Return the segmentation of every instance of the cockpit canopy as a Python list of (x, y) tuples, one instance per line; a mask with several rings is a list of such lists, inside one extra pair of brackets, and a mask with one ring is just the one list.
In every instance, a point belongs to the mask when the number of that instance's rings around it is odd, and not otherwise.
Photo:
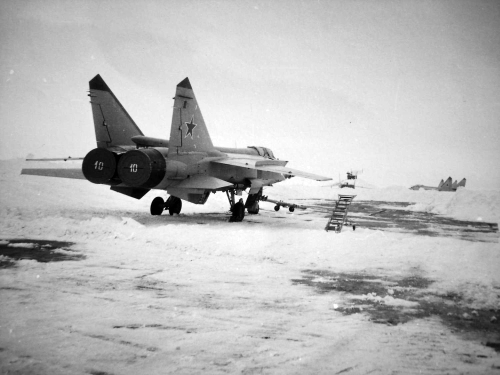
[(259, 155), (260, 156), (268, 158), (274, 160), (276, 159), (271, 149), (265, 147), (255, 146), (249, 146), (247, 147), (257, 151)]

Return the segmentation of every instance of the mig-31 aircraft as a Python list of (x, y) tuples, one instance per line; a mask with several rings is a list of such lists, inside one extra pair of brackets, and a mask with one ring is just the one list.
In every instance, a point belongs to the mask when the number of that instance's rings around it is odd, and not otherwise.
[(298, 176), (319, 181), (331, 180), (329, 178), (293, 169), (287, 167), (287, 161), (278, 160), (269, 148), (255, 146), (244, 148), (217, 147), (213, 145), (199, 106), (188, 77), (176, 86), (171, 127), (169, 140), (145, 136), (101, 77), (97, 75), (89, 83), (89, 94), (92, 110), (97, 144), (97, 148), (92, 150), (83, 158), (39, 159), (35, 160), (83, 160), (81, 169), (56, 168), (44, 169), (26, 168), (22, 170), (22, 174), (56, 177), (85, 179), (93, 183), (107, 185), (114, 191), (137, 199), (141, 198), (152, 189), (166, 190), (170, 197), (165, 201), (160, 196), (152, 200), (150, 211), (151, 215), (160, 215), (166, 208), (171, 215), (181, 212), (182, 200), (197, 204), (204, 204), (212, 192), (226, 192), (231, 208), (235, 203), (235, 195), (248, 188), (248, 197), (244, 205), (249, 214), (259, 213), (259, 202), (266, 199), (262, 194), (263, 188), (291, 177)]

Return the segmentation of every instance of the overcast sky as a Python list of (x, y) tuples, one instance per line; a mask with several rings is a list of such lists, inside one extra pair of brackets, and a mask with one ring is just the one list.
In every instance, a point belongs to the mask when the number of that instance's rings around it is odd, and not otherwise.
[(500, 1), (485, 1), (292, 1), (0, 1), (0, 56), (2, 80), (0, 95), (0, 159), (23, 157), (30, 153), (38, 157), (83, 156), (96, 146), (90, 105), (87, 98), (88, 81), (97, 74), (101, 75), (146, 135), (168, 138), (175, 85), (189, 77), (215, 145), (245, 147), (251, 145), (268, 146), (280, 159), (289, 160), (289, 166), (339, 179), (350, 169), (363, 169), (362, 179), (379, 186), (420, 184), (434, 185), (450, 176), (459, 180), (466, 176), (469, 188), (500, 188)]

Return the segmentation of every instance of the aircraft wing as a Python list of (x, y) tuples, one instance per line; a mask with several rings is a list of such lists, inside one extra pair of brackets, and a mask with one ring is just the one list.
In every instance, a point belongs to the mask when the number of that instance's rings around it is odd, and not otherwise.
[(81, 168), (25, 168), (21, 170), (21, 174), (28, 175), (34, 175), (41, 176), (54, 177), (74, 179), (85, 179)]
[(297, 176), (314, 180), (319, 181), (327, 181), (333, 179), (331, 178), (322, 176), (306, 172), (301, 171), (287, 167), (285, 161), (273, 160), (259, 160), (240, 158), (225, 158), (223, 159), (213, 160), (214, 163), (222, 164), (241, 167), (245, 168), (278, 173), (290, 176)]

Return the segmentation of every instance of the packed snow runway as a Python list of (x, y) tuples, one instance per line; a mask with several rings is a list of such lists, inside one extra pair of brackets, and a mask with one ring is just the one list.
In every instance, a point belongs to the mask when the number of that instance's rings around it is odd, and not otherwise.
[[(198, 373), (369, 374), (406, 373), (438, 374), (457, 373), (487, 374), (500, 372), (500, 246), (498, 242), (500, 192), (460, 190), (454, 193), (409, 190), (405, 188), (356, 189), (352, 215), (358, 223), (355, 231), (347, 227), (339, 234), (324, 231), (328, 211), (320, 209), (274, 212), (272, 204), (262, 203), (259, 215), (247, 215), (242, 223), (229, 223), (228, 203), (223, 193), (212, 195), (204, 207), (185, 203), (181, 215), (149, 216), (149, 204), (158, 192), (148, 194), (140, 201), (109, 191), (107, 187), (79, 181), (19, 175), (22, 161), (1, 161), (0, 166), (1, 185), (0, 282), (0, 368), (2, 373), (65, 374), (189, 374)], [(326, 208), (341, 190), (292, 179), (265, 191), (270, 197)], [(404, 220), (418, 223), (407, 226)]]

